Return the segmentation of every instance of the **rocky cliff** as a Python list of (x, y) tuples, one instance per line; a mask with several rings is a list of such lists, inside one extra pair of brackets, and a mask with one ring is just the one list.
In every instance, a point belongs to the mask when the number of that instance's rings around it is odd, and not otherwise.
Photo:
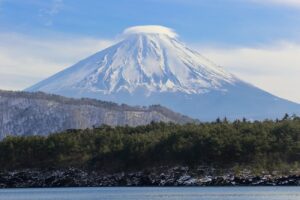
[(124, 125), (135, 126), (147, 124), (156, 121), (183, 123), (194, 121), (192, 119), (171, 111), (158, 105), (146, 107), (135, 107), (124, 105), (120, 105), (110, 102), (88, 99), (77, 99), (67, 98), (60, 96), (47, 94), (39, 92), (37, 93), (21, 92), (1, 91), (0, 89), (0, 139), (2, 139), (8, 135), (44, 135), (69, 129), (83, 129), (95, 127), (105, 124), (113, 126), (122, 126)]

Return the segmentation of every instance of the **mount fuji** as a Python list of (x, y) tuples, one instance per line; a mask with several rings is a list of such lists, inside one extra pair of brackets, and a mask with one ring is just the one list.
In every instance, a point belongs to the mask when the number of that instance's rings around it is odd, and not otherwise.
[(154, 104), (160, 104), (180, 113), (205, 121), (209, 121), (225, 117), (232, 120), (244, 118), (256, 120), (281, 118), (285, 113), (294, 114), (300, 114), (300, 104), (295, 103), (275, 96), (248, 83), (231, 74), (179, 41), (177, 34), (170, 28), (159, 26), (137, 26), (126, 29), (123, 33), (123, 39), (118, 43), (91, 56), (64, 70), (34, 85), (26, 90), (31, 92), (40, 91), (77, 98), (86, 97), (134, 105), (146, 106)]

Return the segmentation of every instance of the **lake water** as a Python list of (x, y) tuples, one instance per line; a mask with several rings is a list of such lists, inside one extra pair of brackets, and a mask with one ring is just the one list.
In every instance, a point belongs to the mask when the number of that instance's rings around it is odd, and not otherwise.
[(246, 200), (300, 200), (300, 187), (210, 187), (202, 188), (196, 187), (182, 188), (153, 188), (149, 187), (131, 188), (121, 188), (115, 187), (113, 188), (61, 188), (39, 189), (0, 189), (0, 200), (172, 200)]

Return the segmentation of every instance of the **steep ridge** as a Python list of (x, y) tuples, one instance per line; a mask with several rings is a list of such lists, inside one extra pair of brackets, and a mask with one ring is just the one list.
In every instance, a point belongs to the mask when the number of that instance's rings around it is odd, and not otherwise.
[(56, 95), (51, 95), (40, 92), (36, 93), (21, 92), (1, 91), (0, 89), (0, 139), (1, 139), (8, 135), (45, 135), (51, 133), (63, 131), (69, 129), (81, 129), (97, 127), (103, 124), (114, 126), (122, 126), (126, 125), (133, 126), (148, 124), (153, 121), (157, 122), (159, 121), (180, 123), (193, 122), (194, 120), (185, 116), (173, 112), (163, 107), (156, 105), (148, 107), (134, 107), (96, 100), (88, 99), (76, 99), (68, 98)]

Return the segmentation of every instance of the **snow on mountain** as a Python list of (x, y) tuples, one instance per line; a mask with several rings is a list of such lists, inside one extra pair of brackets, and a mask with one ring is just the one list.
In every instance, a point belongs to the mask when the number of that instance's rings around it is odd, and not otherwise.
[(167, 91), (174, 92), (182, 92), (190, 94), (202, 93), (210, 89), (221, 89), (222, 83), (234, 83), (235, 79), (232, 75), (226, 72), (196, 52), (189, 49), (182, 43), (177, 40), (175, 33), (168, 29), (163, 27), (151, 26), (147, 27), (133, 27), (124, 31), (125, 39), (119, 43), (84, 60), (78, 63), (63, 73), (53, 77), (29, 89), (36, 90), (58, 91), (66, 89), (70, 87), (93, 92), (101, 92), (107, 94), (113, 93), (121, 91), (133, 92), (139, 88), (143, 88), (150, 92), (163, 92)]
[(246, 117), (253, 119), (257, 119), (281, 117), (284, 113), (300, 113), (300, 106), (274, 96), (244, 82), (207, 59), (178, 40), (177, 34), (171, 29), (160, 26), (139, 26), (126, 29), (123, 33), (123, 40), (116, 44), (85, 59), (65, 70), (27, 89), (27, 91), (41, 91), (75, 97), (89, 97), (134, 105), (140, 105), (161, 104), (181, 113), (204, 120), (210, 120), (220, 117), (227, 117), (232, 119)]
[(13, 92), (0, 90), (0, 140), (9, 135), (47, 135), (50, 133), (54, 133), (64, 131), (68, 129), (82, 129), (98, 127), (104, 124), (112, 126), (123, 126), (127, 125), (132, 126), (145, 125), (151, 123), (152, 121), (159, 122), (164, 122), (183, 123), (192, 122), (195, 120), (171, 111), (163, 107), (157, 105), (148, 107), (133, 107), (125, 105), (119, 105), (114, 103), (88, 99), (76, 99), (68, 98), (56, 95), (51, 95), (43, 93)]

